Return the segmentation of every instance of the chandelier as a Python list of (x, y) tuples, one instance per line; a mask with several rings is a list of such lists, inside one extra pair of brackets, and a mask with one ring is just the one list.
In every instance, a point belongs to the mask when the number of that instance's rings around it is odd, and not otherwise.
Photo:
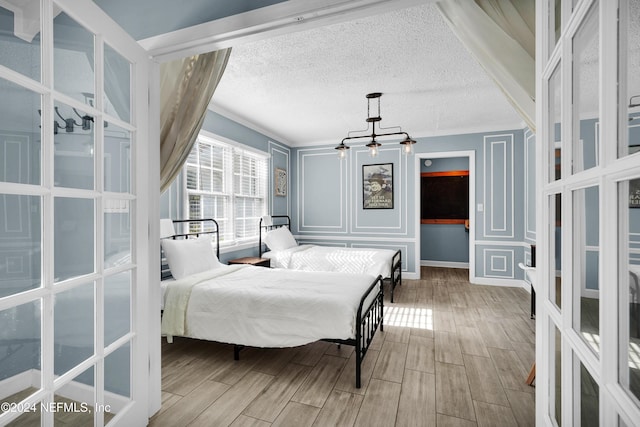
[[(352, 136), (353, 133), (364, 132), (369, 132), (369, 124), (366, 130), (360, 131), (349, 131), (348, 134), (335, 149), (337, 150), (340, 158), (346, 158), (347, 151), (351, 148), (344, 143), (347, 141), (359, 139), (370, 138), (370, 142), (365, 145), (368, 147), (371, 158), (377, 156), (381, 144), (377, 139), (381, 137), (398, 136), (404, 136), (404, 139), (399, 143), (402, 145), (404, 154), (408, 155), (413, 152), (413, 146), (416, 142), (405, 132), (398, 126), (385, 128), (378, 125), (379, 130), (399, 129), (396, 132), (376, 133), (376, 123), (381, 121), (380, 108), (380, 99), (383, 93), (375, 92), (366, 95), (367, 101), (367, 117), (366, 122), (372, 124), (371, 134), (356, 135)], [(375, 100), (377, 100), (377, 111), (372, 114), (371, 107), (372, 100), (374, 100), (374, 109), (375, 107)]]

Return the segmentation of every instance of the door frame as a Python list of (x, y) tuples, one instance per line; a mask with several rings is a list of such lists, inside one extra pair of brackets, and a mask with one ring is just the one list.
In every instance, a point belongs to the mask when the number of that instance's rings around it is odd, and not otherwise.
[(415, 233), (416, 237), (415, 242), (415, 264), (417, 268), (418, 279), (420, 278), (421, 270), (420, 266), (421, 248), (420, 215), (421, 182), (420, 165), (424, 159), (447, 158), (465, 157), (468, 159), (469, 175), (469, 280), (472, 284), (476, 281), (475, 266), (475, 229), (476, 179), (476, 151), (472, 150), (465, 150), (461, 151), (456, 151), (425, 153), (414, 153), (415, 194), (414, 198), (415, 202)]

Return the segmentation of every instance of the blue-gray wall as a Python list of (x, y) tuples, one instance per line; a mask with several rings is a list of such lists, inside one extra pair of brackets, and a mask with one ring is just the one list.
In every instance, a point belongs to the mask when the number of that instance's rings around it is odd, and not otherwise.
[[(377, 158), (371, 158), (363, 146), (353, 146), (346, 161), (339, 161), (333, 146), (291, 147), (216, 113), (209, 112), (202, 129), (260, 150), (270, 154), (270, 189), (269, 210), (271, 214), (290, 214), (292, 221), (292, 230), (299, 242), (347, 247), (401, 248), (404, 272), (418, 274), (421, 259), (467, 262), (469, 235), (462, 226), (453, 228), (441, 227), (431, 230), (421, 227), (416, 216), (417, 206), (416, 187), (422, 167), (417, 170), (414, 156), (403, 156), (398, 143), (385, 141)], [(469, 169), (466, 156), (456, 156), (455, 152), (475, 152), (475, 188), (469, 190), (475, 195), (475, 223), (472, 227), (475, 239), (473, 276), (483, 283), (492, 281), (513, 284), (525, 277), (523, 271), (517, 267), (518, 262), (530, 263), (530, 244), (535, 243), (535, 137), (527, 128), (504, 131), (418, 138), (414, 148), (417, 155), (447, 152), (463, 163), (450, 169)], [(394, 209), (363, 209), (362, 165), (392, 163), (394, 175)], [(182, 183), (176, 182), (162, 197), (162, 217), (183, 217), (183, 208), (176, 202), (182, 198)], [(288, 170), (289, 185), (287, 198), (273, 196), (273, 172), (276, 167)], [(257, 255), (257, 247), (221, 255), (223, 261), (233, 257)]]
[[(430, 242), (420, 242), (422, 237), (416, 216), (416, 185), (420, 171), (415, 169), (415, 158), (402, 156), (398, 143), (384, 142), (377, 158), (371, 159), (363, 146), (353, 146), (346, 161), (339, 161), (332, 146), (293, 148), (293, 166), (297, 178), (292, 184), (293, 193), (292, 204), (294, 231), (302, 242), (316, 242), (346, 246), (392, 247), (402, 249), (405, 272), (417, 273), (419, 266), (416, 261), (417, 247), (427, 244), (435, 247), (445, 245), (438, 239), (445, 239), (447, 235), (436, 237)], [(525, 257), (529, 250), (529, 242), (535, 239), (533, 207), (525, 209), (525, 192), (529, 200), (533, 200), (534, 194), (532, 175), (525, 174), (525, 157), (533, 161), (533, 136), (521, 129), (506, 131), (418, 138), (415, 147), (415, 155), (444, 152), (475, 151), (475, 188), (470, 190), (475, 193), (476, 205), (482, 205), (482, 211), (475, 210), (476, 220), (473, 226), (476, 240), (473, 276), (491, 281), (513, 281), (523, 279), (523, 271), (516, 267), (518, 262), (526, 261)], [(374, 163), (394, 163), (394, 210), (364, 210), (362, 206), (362, 165)]]

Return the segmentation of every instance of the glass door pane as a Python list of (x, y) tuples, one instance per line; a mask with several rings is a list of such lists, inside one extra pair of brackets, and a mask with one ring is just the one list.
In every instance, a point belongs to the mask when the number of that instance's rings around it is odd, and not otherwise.
[(562, 199), (561, 194), (555, 194), (550, 199), (551, 219), (550, 242), (551, 246), (550, 250), (551, 258), (550, 273), (549, 300), (553, 302), (560, 310), (562, 307), (562, 222)]
[(620, 74), (620, 122), (621, 128), (619, 133), (620, 137), (619, 153), (620, 157), (640, 151), (640, 74), (637, 69), (640, 62), (640, 22), (640, 1), (621, 1), (619, 18), (620, 44), (619, 48)]
[(95, 230), (94, 200), (88, 199), (57, 197), (54, 202), (54, 273), (56, 282), (95, 272), (94, 256)]
[(562, 126), (561, 119), (561, 63), (558, 63), (549, 80), (549, 118), (548, 141), (550, 141), (549, 150), (550, 161), (549, 164), (549, 181), (553, 181), (561, 179), (562, 175), (561, 166), (562, 166), (561, 157), (561, 130)]
[(575, 356), (574, 364), (577, 368), (576, 376), (579, 381), (579, 387), (574, 397), (580, 401), (573, 407), (579, 409), (579, 413), (574, 414), (574, 424), (586, 427), (595, 427), (599, 426), (599, 386), (582, 363)]
[(56, 375), (62, 375), (90, 357), (94, 354), (94, 324), (95, 313), (94, 308), (95, 292), (93, 283), (88, 283), (57, 293), (54, 300), (54, 345), (55, 349), (54, 364), (54, 371)]
[[(0, 361), (0, 382), (4, 385), (0, 390), (0, 402), (18, 403), (41, 388), (41, 363), (42, 343), (41, 320), (40, 316), (41, 300), (31, 302), (0, 311)], [(1, 413), (5, 411), (0, 408)]]
[(105, 113), (118, 118), (125, 122), (131, 122), (131, 64), (106, 43), (104, 46), (104, 108)]
[(5, 267), (0, 269), (0, 298), (37, 288), (41, 286), (41, 270), (42, 260), (41, 247), (42, 241), (41, 198), (36, 196), (0, 194), (0, 221), (0, 266)]
[(599, 272), (599, 188), (595, 186), (573, 191), (573, 258), (574, 328), (593, 351), (599, 353), (600, 335), (599, 303), (600, 289), (598, 276)]
[(0, 7), (0, 43), (0, 64), (22, 74), (36, 81), (40, 81), (41, 67), (40, 17), (40, 8), (38, 3), (31, 1), (3, 1)]
[(598, 138), (599, 120), (599, 56), (598, 1), (590, 9), (588, 18), (583, 22), (573, 38), (574, 60), (572, 64), (573, 68), (573, 117), (574, 123), (573, 140), (573, 172), (576, 173), (597, 166), (599, 161), (599, 142)]
[(54, 18), (54, 86), (56, 90), (69, 96), (76, 100), (93, 107), (95, 92), (94, 35), (63, 12), (61, 13)]
[(636, 201), (640, 194), (640, 178), (619, 182), (619, 209), (620, 213), (619, 224), (619, 282), (620, 286), (619, 307), (620, 331), (619, 346), (621, 354), (620, 374), (620, 383), (640, 405), (640, 205)]
[(104, 163), (104, 183), (105, 191), (123, 193), (131, 193), (131, 132), (110, 123), (105, 130)]
[(0, 116), (0, 181), (36, 185), (40, 184), (41, 174), (41, 96), (36, 93), (0, 78), (0, 91), (3, 105), (12, 107), (2, 109)]
[(93, 117), (82, 111), (62, 103), (56, 102), (54, 107), (55, 113), (53, 126), (55, 151), (54, 166), (54, 182), (56, 186), (62, 187), (94, 190), (94, 130)]
[(554, 375), (550, 378), (549, 385), (550, 385), (549, 396), (551, 396), (550, 403), (551, 405), (550, 410), (551, 418), (556, 421), (558, 426), (562, 426), (562, 341), (561, 333), (555, 325), (552, 328), (552, 332), (550, 335), (550, 354), (551, 358), (550, 363), (550, 372)]
[(127, 343), (105, 357), (104, 373), (105, 377), (105, 426), (109, 420), (107, 414), (111, 417), (120, 412), (131, 401), (131, 345)]

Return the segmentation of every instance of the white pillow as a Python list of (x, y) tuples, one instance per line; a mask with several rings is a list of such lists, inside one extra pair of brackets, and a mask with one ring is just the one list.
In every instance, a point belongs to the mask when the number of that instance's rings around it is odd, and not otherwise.
[(172, 276), (177, 280), (181, 279), (190, 275), (216, 268), (222, 265), (217, 258), (214, 252), (210, 236), (202, 236), (195, 239), (182, 239), (178, 240), (168, 239), (163, 239), (161, 242)]
[(285, 250), (289, 248), (297, 246), (297, 242), (287, 227), (283, 226), (272, 230), (267, 233), (264, 239), (265, 244), (269, 247), (270, 250), (275, 251)]

